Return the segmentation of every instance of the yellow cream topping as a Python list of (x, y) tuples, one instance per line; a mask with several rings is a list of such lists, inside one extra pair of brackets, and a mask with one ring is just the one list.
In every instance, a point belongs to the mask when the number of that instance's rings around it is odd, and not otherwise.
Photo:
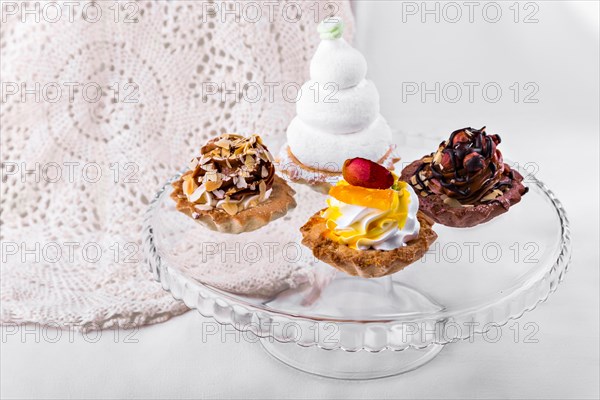
[(331, 197), (327, 200), (328, 208), (322, 213), (322, 217), (326, 219), (326, 225), (329, 231), (329, 237), (339, 243), (345, 244), (354, 249), (368, 249), (370, 244), (378, 244), (397, 235), (404, 227), (408, 218), (411, 196), (405, 182), (397, 181), (393, 189), (379, 190), (353, 186), (342, 180), (336, 186), (332, 187), (329, 193)]

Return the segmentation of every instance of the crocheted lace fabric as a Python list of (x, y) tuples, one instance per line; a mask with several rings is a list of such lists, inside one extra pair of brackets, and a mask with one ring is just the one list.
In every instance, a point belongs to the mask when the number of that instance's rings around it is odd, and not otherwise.
[[(260, 133), (275, 154), (285, 134), (285, 128), (294, 115), (293, 90), (282, 91), (286, 82), (300, 85), (308, 79), (308, 63), (318, 43), (317, 23), (333, 10), (323, 2), (287, 2), (274, 6), (268, 2), (250, 2), (261, 7), (261, 17), (244, 2), (143, 1), (135, 2), (84, 2), (71, 9), (58, 2), (60, 9), (27, 3), (3, 2), (0, 46), (2, 83), (1, 140), (2, 178), (0, 223), (2, 247), (1, 290), (1, 323), (36, 323), (93, 328), (139, 325), (160, 322), (187, 310), (151, 279), (141, 248), (141, 221), (152, 197), (162, 184), (184, 167), (203, 142), (221, 132)], [(258, 289), (278, 291), (294, 285), (298, 271), (277, 265), (261, 265), (248, 287), (228, 267), (215, 264), (203, 280), (229, 290), (250, 294)], [(346, 24), (346, 39), (352, 36), (352, 17), (349, 4), (340, 0), (335, 8)], [(249, 82), (264, 89), (261, 96), (235, 88)], [(241, 18), (223, 13), (218, 7), (238, 7)], [(267, 81), (271, 83), (273, 97), (266, 95)], [(40, 7), (38, 17), (26, 11)]]

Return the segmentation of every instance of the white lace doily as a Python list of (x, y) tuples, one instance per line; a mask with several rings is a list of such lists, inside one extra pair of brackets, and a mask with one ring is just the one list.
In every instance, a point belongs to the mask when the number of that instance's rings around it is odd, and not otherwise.
[[(1, 288), (1, 322), (36, 323), (94, 328), (148, 324), (163, 321), (186, 310), (184, 304), (176, 302), (153, 281), (143, 261), (140, 237), (143, 214), (155, 191), (190, 159), (204, 141), (220, 132), (259, 133), (269, 142), (281, 141), (296, 106), (285, 99), (282, 88), (287, 83), (301, 85), (308, 77), (308, 63), (319, 40), (317, 21), (329, 15), (325, 2), (284, 2), (275, 7), (262, 5), (262, 16), (254, 23), (256, 14), (241, 2), (228, 3), (242, 5), (239, 23), (230, 14), (223, 23), (221, 12), (204, 14), (208, 9), (203, 1), (144, 1), (119, 3), (104, 1), (82, 10), (83, 2), (75, 6), (71, 22), (69, 8), (60, 2), (61, 18), (41, 1), (39, 23), (34, 15), (22, 13), (26, 8), (35, 9), (35, 3), (1, 3), (7, 19), (1, 23), (0, 48), (3, 91), (1, 122), (2, 195), (0, 216), (2, 249)], [(221, 93), (203, 96), (215, 88), (209, 82), (230, 89), (251, 81), (266, 90), (266, 82), (276, 83), (273, 99), (265, 93), (255, 102), (256, 93), (229, 94), (222, 100)], [(352, 34), (352, 19), (349, 3), (340, 0), (338, 14), (346, 21), (348, 40)], [(275, 274), (260, 270), (266, 286)], [(285, 96), (293, 99), (293, 86)], [(303, 15), (295, 22), (298, 8)]]

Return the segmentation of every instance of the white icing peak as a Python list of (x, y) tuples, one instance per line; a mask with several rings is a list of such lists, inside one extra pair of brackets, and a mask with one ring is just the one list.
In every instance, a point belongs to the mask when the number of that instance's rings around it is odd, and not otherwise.
[(339, 90), (346, 89), (358, 85), (361, 81), (365, 79), (367, 71), (367, 62), (363, 55), (357, 50), (348, 44), (344, 38), (333, 40), (322, 40), (319, 45), (310, 63), (310, 74), (311, 80), (318, 82), (322, 84), (329, 83), (335, 83)]
[[(318, 145), (315, 150), (315, 144), (335, 141), (337, 153), (350, 156), (346, 158), (361, 157), (377, 162), (386, 154), (390, 147), (392, 140), (391, 130), (384, 118), (380, 115), (379, 94), (374, 84), (366, 79), (367, 63), (363, 55), (342, 38), (343, 25), (340, 19), (327, 19), (320, 24), (318, 29), (322, 39), (310, 63), (310, 80), (302, 86), (296, 106), (297, 116), (287, 129), (288, 140), (292, 153), (303, 163), (308, 166), (323, 165), (332, 162), (332, 148)], [(366, 132), (370, 133), (369, 146), (365, 147), (357, 145), (354, 135), (363, 137)], [(334, 137), (325, 139), (324, 135)], [(342, 162), (338, 166), (340, 171)]]

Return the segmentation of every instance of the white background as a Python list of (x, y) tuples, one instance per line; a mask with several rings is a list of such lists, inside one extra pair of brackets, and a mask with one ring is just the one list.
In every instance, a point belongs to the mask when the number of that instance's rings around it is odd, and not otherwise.
[[(423, 24), (420, 15), (403, 15), (401, 2), (367, 2), (357, 3), (357, 45), (369, 62), (369, 77), (374, 80), (381, 93), (382, 112), (392, 125), (403, 130), (443, 138), (454, 129), (487, 125), (488, 131), (503, 135), (502, 149), (512, 160), (536, 162), (539, 167), (538, 178), (547, 183), (564, 203), (572, 223), (574, 249), (572, 265), (565, 280), (547, 302), (518, 321), (522, 326), (529, 321), (539, 325), (535, 343), (514, 342), (514, 331), (505, 327), (501, 341), (493, 344), (478, 337), (474, 343), (463, 342), (447, 346), (436, 359), (421, 369), (398, 377), (366, 382), (342, 382), (302, 374), (272, 359), (257, 344), (236, 340), (231, 330), (202, 338), (202, 330), (212, 329), (213, 323), (191, 312), (162, 324), (134, 331), (127, 344), (123, 330), (115, 341), (115, 332), (104, 332), (97, 342), (64, 332), (56, 343), (48, 343), (58, 333), (33, 329), (40, 336), (38, 344), (34, 333), (2, 334), (1, 393), (2, 398), (131, 397), (158, 398), (170, 397), (243, 398), (251, 397), (426, 398), (599, 398), (599, 278), (598, 233), (599, 83), (598, 2), (538, 2), (537, 24), (514, 23), (511, 2), (499, 2), (504, 15), (498, 23), (485, 22), (481, 7), (474, 10), (475, 23), (468, 23), (468, 9), (461, 4), (462, 20), (454, 24), (447, 21), (457, 15), (448, 8), (437, 24), (431, 14)], [(430, 86), (452, 82), (497, 82), (503, 89), (503, 97), (496, 103), (487, 102), (476, 89), (474, 103), (469, 103), (466, 91), (456, 104), (442, 98), (438, 104), (429, 95), (423, 103), (418, 95), (402, 99), (402, 82), (425, 82)], [(539, 88), (537, 104), (515, 102), (509, 87), (514, 83), (534, 82)], [(520, 21), (531, 11), (521, 8)]]

